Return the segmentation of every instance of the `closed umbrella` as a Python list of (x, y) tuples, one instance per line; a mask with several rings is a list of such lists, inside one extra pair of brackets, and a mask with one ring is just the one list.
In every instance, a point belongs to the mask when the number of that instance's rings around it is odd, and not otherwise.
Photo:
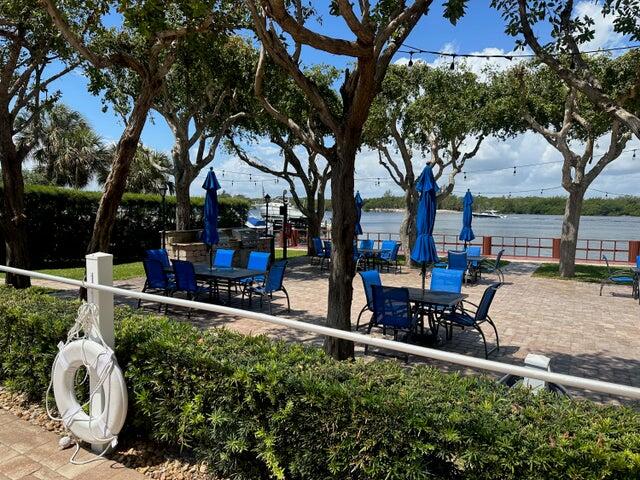
[(472, 223), (473, 197), (470, 191), (468, 189), (463, 200), (463, 226), (459, 236), (460, 240), (465, 242), (465, 248), (467, 243), (467, 242), (471, 242), (475, 237), (474, 233), (472, 229)]
[(425, 289), (425, 283), (426, 265), (429, 263), (436, 263), (438, 259), (435, 243), (433, 237), (433, 232), (435, 221), (437, 204), (436, 199), (436, 194), (439, 189), (435, 181), (431, 167), (426, 165), (416, 182), (416, 190), (420, 193), (416, 222), (417, 239), (411, 252), (411, 259), (416, 262), (422, 264), (422, 288)]
[(362, 208), (364, 202), (358, 190), (355, 197), (356, 215), (355, 235), (358, 236), (362, 234), (363, 232), (360, 222), (361, 222)]
[(204, 208), (204, 224), (202, 240), (208, 247), (210, 256), (209, 266), (211, 269), (212, 261), (213, 246), (219, 242), (219, 235), (217, 230), (218, 220), (218, 205), (217, 192), (221, 187), (212, 168), (211, 167), (204, 182), (202, 188), (206, 190), (206, 194)]

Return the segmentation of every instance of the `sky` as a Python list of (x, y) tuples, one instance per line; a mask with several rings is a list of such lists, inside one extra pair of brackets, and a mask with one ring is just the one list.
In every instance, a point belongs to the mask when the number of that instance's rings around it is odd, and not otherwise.
[[(462, 194), (469, 188), (473, 193), (493, 196), (550, 195), (564, 195), (564, 190), (560, 186), (561, 156), (536, 133), (527, 133), (512, 139), (502, 140), (491, 137), (484, 141), (476, 157), (468, 161), (464, 169), (468, 173), (457, 175), (454, 193)], [(404, 44), (425, 50), (459, 53), (500, 54), (514, 51), (515, 39), (504, 33), (504, 22), (497, 11), (489, 7), (489, 1), (470, 0), (466, 15), (454, 26), (442, 17), (441, 1), (434, 2), (431, 11), (419, 23)], [(86, 78), (81, 71), (76, 71), (55, 83), (62, 94), (62, 101), (83, 114), (106, 142), (116, 142), (123, 129), (122, 121), (110, 111), (103, 112), (101, 98), (88, 93)], [(234, 156), (220, 149), (211, 165), (216, 171), (224, 191), (233, 194), (242, 194), (254, 198), (263, 194), (282, 195), (285, 185), (243, 163)], [(630, 150), (640, 145), (636, 140), (629, 143), (626, 153), (606, 168), (593, 184), (587, 196), (614, 196), (620, 194), (640, 194), (636, 188), (640, 183), (640, 149), (637, 161)], [(380, 196), (387, 191), (398, 195), (402, 192), (390, 179), (383, 167), (379, 165), (377, 153), (363, 148), (356, 158), (356, 187), (365, 198)], [(587, 50), (627, 45), (628, 41), (613, 31), (611, 18), (602, 18), (594, 2), (584, 1), (576, 5), (577, 14), (590, 14), (595, 20), (595, 38), (583, 47)], [(163, 118), (152, 111), (142, 134), (142, 142), (150, 147), (170, 154), (173, 137)], [(313, 22), (310, 27), (327, 35), (351, 38), (351, 34), (341, 19), (328, 15), (326, 9), (329, 1), (312, 2), (322, 18), (321, 22)], [(351, 59), (327, 54), (305, 46), (301, 59), (306, 66), (322, 63), (342, 68), (347, 66)], [(281, 164), (280, 150), (268, 142), (246, 147), (252, 156), (266, 164), (274, 166)], [(490, 61), (499, 67), (506, 68), (512, 63), (508, 60), (471, 59), (466, 62), (477, 73)], [(431, 55), (415, 55), (413, 61), (423, 61), (433, 65), (450, 64), (451, 58)], [(195, 195), (204, 195), (201, 186), (207, 169), (192, 183), (191, 192)], [(407, 53), (398, 53), (393, 62), (406, 63), (409, 59)], [(425, 164), (420, 155), (415, 155), (415, 168), (419, 169)], [(513, 175), (514, 165), (521, 165)], [(98, 189), (93, 183), (89, 188)]]

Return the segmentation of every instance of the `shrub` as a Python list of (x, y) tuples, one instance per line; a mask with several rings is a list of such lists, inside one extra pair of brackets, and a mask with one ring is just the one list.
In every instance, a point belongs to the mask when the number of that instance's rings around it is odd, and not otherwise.
[[(91, 236), (94, 221), (101, 195), (101, 192), (91, 192), (47, 186), (34, 186), (26, 187), (25, 196), (25, 204), (28, 220), (29, 248), (32, 268), (50, 268), (77, 265), (82, 262)], [(146, 249), (159, 247), (160, 239), (159, 232), (162, 228), (161, 207), (161, 197), (157, 195), (127, 193), (120, 204), (111, 239), (111, 250), (119, 264), (140, 259)], [(222, 228), (243, 225), (250, 207), (250, 202), (244, 199), (224, 196), (219, 198), (220, 210), (219, 224)], [(168, 230), (175, 227), (175, 197), (166, 197), (166, 226)], [(192, 206), (195, 225), (201, 225), (204, 199), (197, 197), (192, 199)], [(4, 255), (4, 249), (0, 249), (0, 256)], [(0, 243), (4, 241), (0, 231)], [(0, 185), (0, 197), (3, 189)], [(3, 208), (0, 204), (0, 215)], [(2, 257), (0, 263), (5, 263)]]
[[(319, 349), (216, 330), (203, 333), (187, 324), (119, 308), (116, 315), (117, 356), (126, 376), (130, 401), (127, 432), (190, 450), (209, 462), (212, 471), (229, 478), (362, 479), (637, 479), (640, 472), (640, 415), (630, 408), (598, 405), (590, 402), (559, 399), (547, 394), (534, 395), (524, 390), (507, 390), (488, 379), (445, 374), (429, 367), (404, 368), (393, 362), (334, 362)], [(49, 297), (41, 291), (18, 292), (0, 288), (0, 381), (40, 399), (48, 382), (49, 369), (58, 341), (64, 337), (78, 304)]]

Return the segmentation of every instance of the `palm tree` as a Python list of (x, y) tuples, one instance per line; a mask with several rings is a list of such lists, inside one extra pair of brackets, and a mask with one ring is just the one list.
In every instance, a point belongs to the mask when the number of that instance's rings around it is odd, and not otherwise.
[[(153, 193), (157, 194), (161, 193), (166, 184), (169, 189), (170, 193), (173, 193), (173, 183), (169, 181), (169, 172), (171, 168), (170, 160), (167, 154), (142, 145), (140, 145), (137, 150), (128, 175), (126, 186), (126, 190), (130, 192), (143, 193)], [(108, 169), (98, 173), (98, 182), (104, 184), (109, 173)], [(115, 146), (111, 147), (111, 156), (115, 155)]]
[(110, 162), (108, 151), (102, 139), (92, 128), (86, 119), (78, 112), (71, 109), (63, 104), (57, 104), (48, 110), (27, 134), (38, 141), (30, 156), (35, 163), (34, 171), (49, 183), (60, 186), (69, 186), (75, 188), (85, 188), (94, 176), (107, 169)]

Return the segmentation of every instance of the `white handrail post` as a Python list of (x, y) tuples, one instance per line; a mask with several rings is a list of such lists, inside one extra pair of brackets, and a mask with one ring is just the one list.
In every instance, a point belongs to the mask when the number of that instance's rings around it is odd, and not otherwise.
[[(99, 333), (107, 344), (113, 349), (115, 348), (114, 315), (114, 296), (112, 292), (101, 291), (89, 288), (87, 292), (87, 302), (93, 304), (97, 307), (98, 317), (98, 325)], [(87, 282), (91, 284), (96, 284), (109, 286), (113, 286), (113, 255), (99, 252), (86, 255), (86, 266)], [(103, 391), (94, 395), (90, 407), (90, 412), (103, 412), (105, 401)], [(93, 453), (101, 453), (109, 445), (103, 444), (91, 444)], [(98, 379), (92, 376), (90, 378), (90, 388), (93, 392), (94, 384)]]

